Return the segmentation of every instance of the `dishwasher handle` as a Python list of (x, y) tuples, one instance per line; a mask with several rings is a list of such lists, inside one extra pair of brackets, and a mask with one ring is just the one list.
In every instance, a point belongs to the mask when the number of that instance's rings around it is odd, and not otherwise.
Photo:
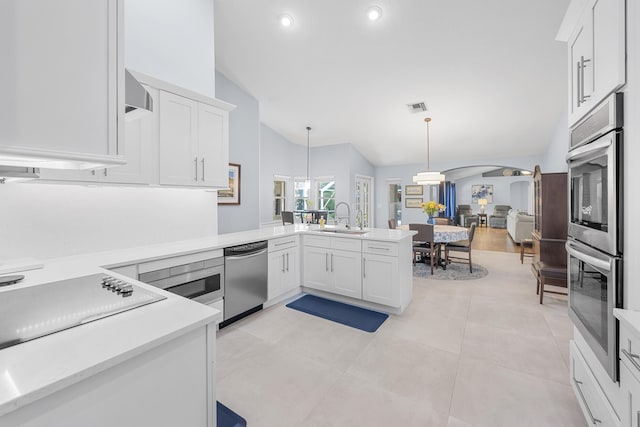
[(263, 249), (256, 252), (252, 252), (241, 255), (233, 256), (225, 256), (225, 260), (242, 260), (256, 257), (263, 254), (267, 252), (267, 249)]

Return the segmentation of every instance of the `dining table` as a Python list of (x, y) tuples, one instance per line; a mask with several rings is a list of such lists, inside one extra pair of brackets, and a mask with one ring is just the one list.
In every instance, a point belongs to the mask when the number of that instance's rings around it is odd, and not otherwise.
[[(447, 243), (467, 240), (469, 237), (469, 229), (461, 226), (434, 224), (434, 243), (438, 243), (438, 265), (445, 269), (446, 269), (446, 261), (442, 257), (442, 247)], [(409, 230), (409, 225), (402, 225), (396, 228)]]

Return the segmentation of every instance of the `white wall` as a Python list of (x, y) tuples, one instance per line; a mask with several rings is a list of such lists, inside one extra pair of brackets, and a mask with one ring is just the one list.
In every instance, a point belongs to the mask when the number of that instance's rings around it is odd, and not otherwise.
[(217, 193), (196, 189), (102, 187), (32, 183), (0, 184), (0, 199), (3, 205), (0, 216), (0, 264), (7, 260), (27, 257), (48, 258), (153, 244), (178, 240), (217, 235)]
[(568, 169), (566, 161), (566, 156), (568, 151), (569, 141), (568, 116), (566, 112), (559, 121), (555, 131), (553, 137), (548, 146), (543, 160), (540, 164), (541, 172), (546, 173), (567, 172)]
[(220, 234), (260, 228), (259, 202), (260, 192), (264, 184), (268, 192), (268, 184), (260, 181), (260, 130), (258, 101), (221, 74), (217, 73), (216, 80), (216, 93), (218, 98), (237, 106), (229, 115), (229, 162), (241, 165), (241, 178), (240, 205), (218, 205), (218, 230)]
[[(294, 177), (299, 177), (306, 176), (306, 147), (292, 143), (282, 136), (264, 124), (261, 124), (260, 133), (260, 178), (261, 182), (260, 201), (260, 224), (268, 223), (273, 221), (273, 185), (274, 175)], [(293, 209), (290, 206), (286, 209)]]
[(125, 66), (132, 69), (210, 97), (215, 97), (214, 7), (213, 0), (125, 0)]

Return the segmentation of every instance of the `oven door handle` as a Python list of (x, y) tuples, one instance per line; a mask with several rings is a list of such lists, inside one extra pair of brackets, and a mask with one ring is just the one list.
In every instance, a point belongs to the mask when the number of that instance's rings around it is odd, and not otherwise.
[(587, 161), (592, 158), (596, 158), (605, 153), (608, 148), (612, 146), (613, 142), (613, 138), (603, 138), (605, 139), (595, 141), (575, 149), (568, 153), (566, 157), (567, 162), (571, 162), (574, 163), (580, 160)]
[(573, 244), (569, 241), (566, 241), (565, 246), (567, 252), (579, 260), (583, 261), (606, 272), (611, 272), (611, 264), (608, 262), (590, 255), (584, 253), (574, 248)]

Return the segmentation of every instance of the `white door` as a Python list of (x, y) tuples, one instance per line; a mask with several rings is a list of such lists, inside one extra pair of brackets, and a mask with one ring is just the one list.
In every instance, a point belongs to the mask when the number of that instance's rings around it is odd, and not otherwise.
[(337, 250), (333, 250), (330, 255), (330, 270), (333, 275), (333, 292), (339, 294), (358, 299), (362, 299), (361, 269), (362, 265), (361, 261), (362, 257), (360, 252), (354, 252)]
[[(362, 227), (370, 227), (374, 225), (373, 212), (373, 179), (372, 177), (356, 175), (355, 202), (355, 214), (356, 221), (355, 225), (362, 225)], [(362, 211), (362, 224), (357, 223), (358, 211)]]
[(396, 307), (400, 306), (398, 290), (396, 279), (398, 275), (398, 257), (384, 256), (372, 254), (363, 254), (363, 273), (362, 296), (363, 300), (369, 301), (385, 305)]
[(316, 247), (304, 246), (304, 286), (326, 291), (332, 291), (332, 286), (331, 282), (332, 278), (330, 271), (329, 260), (329, 252), (325, 249)]
[(199, 176), (198, 172), (200, 167), (198, 163), (197, 139), (198, 135), (197, 129), (198, 119), (198, 102), (170, 93), (161, 91), (159, 112), (160, 128), (159, 132), (160, 162), (159, 168), (160, 184), (177, 185), (186, 185), (190, 186), (197, 185)]
[(228, 160), (229, 156), (228, 151), (227, 135), (228, 131), (227, 126), (228, 121), (227, 117), (228, 113), (225, 111), (216, 107), (204, 104), (198, 104), (198, 127), (199, 177), (198, 177), (200, 185), (224, 188), (228, 187)]

